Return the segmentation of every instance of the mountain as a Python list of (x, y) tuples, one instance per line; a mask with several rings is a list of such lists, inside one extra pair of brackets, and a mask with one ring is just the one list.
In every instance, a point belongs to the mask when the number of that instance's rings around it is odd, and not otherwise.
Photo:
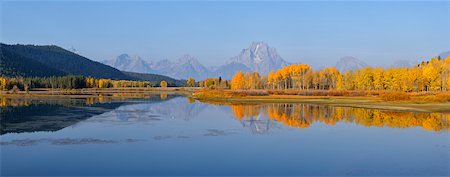
[(223, 65), (208, 68), (201, 64), (196, 58), (186, 54), (182, 56), (175, 61), (171, 61), (167, 59), (155, 62), (147, 62), (137, 57), (130, 58), (127, 54), (123, 54), (112, 60), (106, 60), (101, 63), (103, 63), (121, 70), (135, 72), (159, 74), (165, 75), (179, 79), (185, 79), (192, 77), (199, 81), (209, 77), (221, 77), (225, 79), (231, 79), (236, 71), (257, 71), (261, 74), (267, 74), (272, 70), (276, 70), (285, 66), (289, 65), (289, 63), (282, 59), (278, 54), (275, 48), (269, 47), (266, 43), (260, 42), (253, 42), (248, 48), (244, 49), (236, 56), (231, 58)]
[(339, 71), (343, 72), (351, 70), (354, 70), (366, 67), (368, 66), (366, 63), (356, 58), (349, 56), (347, 56), (342, 58), (336, 63), (336, 67)]
[(197, 79), (204, 79), (208, 77), (211, 72), (204, 66), (195, 58), (191, 56), (186, 54), (182, 56), (174, 62), (166, 59), (156, 62), (147, 62), (143, 60), (138, 56), (130, 57), (126, 54), (122, 54), (112, 60), (106, 60), (101, 62), (105, 64), (121, 70), (126, 71), (144, 73), (149, 73), (165, 75), (175, 78), (180, 79), (186, 79), (190, 77)]
[(102, 61), (102, 63), (113, 67), (123, 71), (129, 71), (141, 73), (153, 73), (154, 71), (150, 69), (150, 67), (148, 63), (143, 60), (138, 56), (131, 57), (127, 54), (121, 54), (114, 59), (112, 60), (108, 60)]
[(173, 62), (167, 59), (159, 61), (154, 63), (150, 63), (150, 68), (155, 71), (157, 71), (155, 73), (161, 74), (173, 77), (179, 79), (186, 79), (190, 77), (192, 77), (198, 80), (207, 78), (210, 74), (210, 71), (204, 66), (194, 57), (191, 56), (187, 54), (183, 55), (177, 60)]
[(252, 71), (252, 69), (243, 64), (239, 63), (230, 63), (228, 64), (227, 64), (220, 66), (214, 70), (212, 72), (211, 76), (216, 77), (221, 77), (224, 79), (231, 79), (233, 76), (237, 71), (250, 72)]
[(140, 73), (136, 73), (132, 72), (122, 71), (123, 73), (131, 79), (134, 80), (149, 81), (153, 82), (157, 85), (163, 80), (167, 82), (169, 87), (176, 86), (183, 86), (186, 84), (186, 80), (178, 80), (167, 76), (155, 74)]
[(415, 62), (413, 62), (409, 60), (398, 60), (394, 61), (392, 65), (391, 66), (391, 67), (395, 67), (398, 68), (403, 67), (407, 68), (411, 67), (415, 65)]
[(94, 61), (54, 45), (47, 46), (25, 45), (14, 45), (0, 44), (0, 76), (5, 76), (14, 77), (18, 76), (29, 77), (48, 77), (55, 76), (76, 75), (89, 76), (99, 78), (134, 80), (151, 81), (157, 83), (163, 80), (166, 80), (170, 86), (179, 86), (184, 85), (185, 81), (181, 80), (177, 80), (169, 77), (155, 74), (143, 74), (128, 72), (124, 72), (112, 67)]
[(52, 76), (60, 76), (67, 75), (67, 73), (53, 68), (39, 62), (20, 55), (10, 50), (1, 43), (0, 58), (0, 76), (22, 76), (31, 77), (35, 76), (39, 77)]
[[(250, 47), (242, 50), (239, 55), (233, 57), (228, 61), (226, 65), (233, 64), (241, 64), (247, 67), (252, 71), (256, 71), (262, 74), (268, 74), (271, 70), (275, 70), (281, 68), (290, 64), (281, 58), (278, 54), (275, 48), (269, 47), (266, 43), (262, 42), (253, 42)], [(231, 65), (235, 67), (237, 65)]]
[(197, 59), (189, 55), (182, 55), (173, 65), (173, 69), (172, 67), (173, 74), (181, 79), (190, 77), (197, 78), (206, 78), (209, 76), (210, 72), (207, 68), (200, 63)]
[(37, 76), (41, 77), (48, 76), (75, 75), (91, 76), (97, 78), (128, 79), (128, 77), (120, 71), (109, 66), (99, 63), (54, 45), (43, 46), (31, 45), (13, 45), (1, 44), (2, 56), (3, 64), (6, 68), (5, 69), (14, 71), (14, 73), (2, 73), (5, 75)]

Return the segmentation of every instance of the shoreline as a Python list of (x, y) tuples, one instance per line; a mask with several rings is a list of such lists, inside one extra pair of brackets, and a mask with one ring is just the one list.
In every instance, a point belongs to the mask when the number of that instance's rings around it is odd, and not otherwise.
[[(101, 96), (104, 97), (139, 97), (143, 95), (158, 94), (179, 94), (203, 102), (227, 104), (249, 104), (256, 103), (260, 104), (269, 103), (292, 103), (315, 104), (320, 104), (341, 107), (349, 107), (398, 111), (419, 112), (429, 112), (450, 113), (450, 102), (420, 102), (411, 100), (407, 101), (383, 101), (379, 96), (312, 96), (290, 95), (272, 95), (250, 96), (232, 96), (228, 95), (220, 97), (212, 96), (197, 96), (196, 92), (203, 89), (196, 87), (168, 87), (166, 88), (104, 88), (100, 89), (94, 88), (65, 90), (59, 89), (36, 89), (29, 92), (21, 91), (17, 93), (12, 93), (0, 92), (0, 98), (21, 99), (61, 99), (65, 98), (72, 99), (84, 99)], [(224, 93), (229, 92), (225, 89)]]
[(226, 103), (232, 104), (271, 103), (289, 103), (318, 104), (334, 106), (339, 107), (351, 107), (358, 108), (375, 109), (396, 111), (419, 112), (427, 112), (450, 113), (450, 103), (437, 103), (431, 102), (427, 103), (410, 101), (406, 101), (390, 102), (384, 101), (377, 97), (368, 97), (370, 96), (362, 97), (332, 96), (303, 96), (281, 95), (270, 95), (266, 96), (248, 96), (240, 97), (218, 98), (201, 98), (193, 96), (193, 98), (201, 102), (205, 102)]
[(71, 96), (80, 98), (93, 96), (97, 94), (103, 94), (106, 96), (113, 94), (137, 94), (160, 93), (166, 93), (189, 94), (193, 93), (197, 88), (177, 87), (168, 87), (166, 88), (100, 88), (102, 89), (96, 88), (72, 89), (35, 89), (28, 92), (28, 93), (24, 91), (20, 91), (16, 93), (9, 93), (5, 91), (0, 91), (0, 97), (10, 97), (8, 98), (17, 97), (39, 97), (50, 96), (69, 97)]

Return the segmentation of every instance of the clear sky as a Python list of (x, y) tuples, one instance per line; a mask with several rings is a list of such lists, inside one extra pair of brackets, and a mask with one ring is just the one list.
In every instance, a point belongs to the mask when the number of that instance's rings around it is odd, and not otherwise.
[(1, 42), (11, 44), (54, 44), (66, 48), (75, 47), (82, 55), (95, 60), (110, 59), (122, 53), (138, 55), (147, 60), (176, 59), (183, 54), (190, 54), (196, 57), (206, 66), (219, 65), (249, 46), (252, 41), (263, 41), (276, 48), (281, 56), (287, 61), (309, 63), (316, 66), (334, 65), (338, 59), (344, 56), (353, 56), (373, 65), (390, 64), (395, 60), (419, 60), (438, 55), (439, 53), (450, 50), (450, 2), (297, 2), (134, 2), (88, 2), (84, 1), (58, 2), (54, 1), (40, 2), (24, 2), (2, 1), (1, 6)]

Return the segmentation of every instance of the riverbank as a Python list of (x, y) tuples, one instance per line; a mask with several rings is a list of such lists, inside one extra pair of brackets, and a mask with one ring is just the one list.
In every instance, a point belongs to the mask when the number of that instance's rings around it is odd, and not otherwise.
[(291, 95), (277, 95), (254, 92), (253, 95), (237, 94), (231, 94), (226, 91), (221, 91), (219, 96), (213, 91), (202, 90), (194, 93), (192, 97), (197, 100), (202, 102), (227, 103), (235, 104), (256, 103), (295, 103), (318, 104), (324, 104), (333, 106), (365, 108), (370, 109), (377, 109), (397, 111), (429, 112), (433, 112), (450, 113), (450, 102), (432, 102), (426, 101), (425, 97), (429, 97), (429, 95), (424, 96), (420, 95), (412, 96), (410, 99), (401, 101), (385, 101), (379, 95), (353, 96), (313, 96)]
[[(265, 90), (249, 91), (213, 90), (207, 90), (199, 88), (185, 87), (175, 87), (161, 88), (105, 88), (99, 89), (95, 88), (63, 90), (61, 89), (36, 89), (28, 92), (22, 91), (15, 93), (0, 92), (0, 98), (33, 99), (31, 98), (48, 99), (68, 98), (71, 99), (83, 99), (99, 97), (110, 98), (139, 98), (154, 94), (176, 94), (186, 96), (202, 102), (227, 104), (284, 103), (324, 104), (333, 106), (366, 108), (371, 109), (378, 109), (398, 111), (429, 112), (433, 112), (450, 113), (450, 104), (445, 97), (430, 93), (410, 93), (407, 100), (393, 101), (387, 101), (377, 92), (347, 92), (345, 93), (333, 91), (326, 92), (322, 91), (308, 92), (303, 93), (291, 91), (284, 92), (278, 91), (269, 91)], [(438, 96), (442, 101), (436, 102)], [(305, 95), (295, 95), (300, 93)]]
[(159, 93), (178, 94), (189, 95), (198, 90), (198, 88), (182, 87), (170, 87), (164, 88), (157, 87), (153, 88), (100, 88), (102, 89), (96, 88), (74, 89), (34, 89), (27, 92), (25, 91), (20, 91), (13, 93), (6, 91), (0, 91), (0, 97), (48, 97), (46, 96), (53, 97), (74, 97), (79, 98), (88, 97), (94, 95), (100, 95), (105, 96), (119, 94), (140, 94)]

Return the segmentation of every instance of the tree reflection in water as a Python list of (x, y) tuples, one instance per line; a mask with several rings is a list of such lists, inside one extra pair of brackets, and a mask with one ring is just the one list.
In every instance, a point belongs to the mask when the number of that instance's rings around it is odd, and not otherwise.
[(233, 104), (229, 105), (235, 118), (243, 122), (245, 126), (251, 127), (253, 131), (260, 132), (265, 132), (269, 127), (271, 119), (284, 125), (295, 128), (306, 128), (317, 122), (323, 123), (327, 125), (334, 125), (339, 122), (353, 123), (369, 127), (409, 128), (414, 127), (421, 127), (426, 130), (435, 131), (448, 131), (450, 122), (450, 114), (434, 113), (408, 112), (401, 112), (371, 109), (343, 107), (335, 107), (324, 105), (302, 104), (287, 104), (274, 103), (270, 104)]

